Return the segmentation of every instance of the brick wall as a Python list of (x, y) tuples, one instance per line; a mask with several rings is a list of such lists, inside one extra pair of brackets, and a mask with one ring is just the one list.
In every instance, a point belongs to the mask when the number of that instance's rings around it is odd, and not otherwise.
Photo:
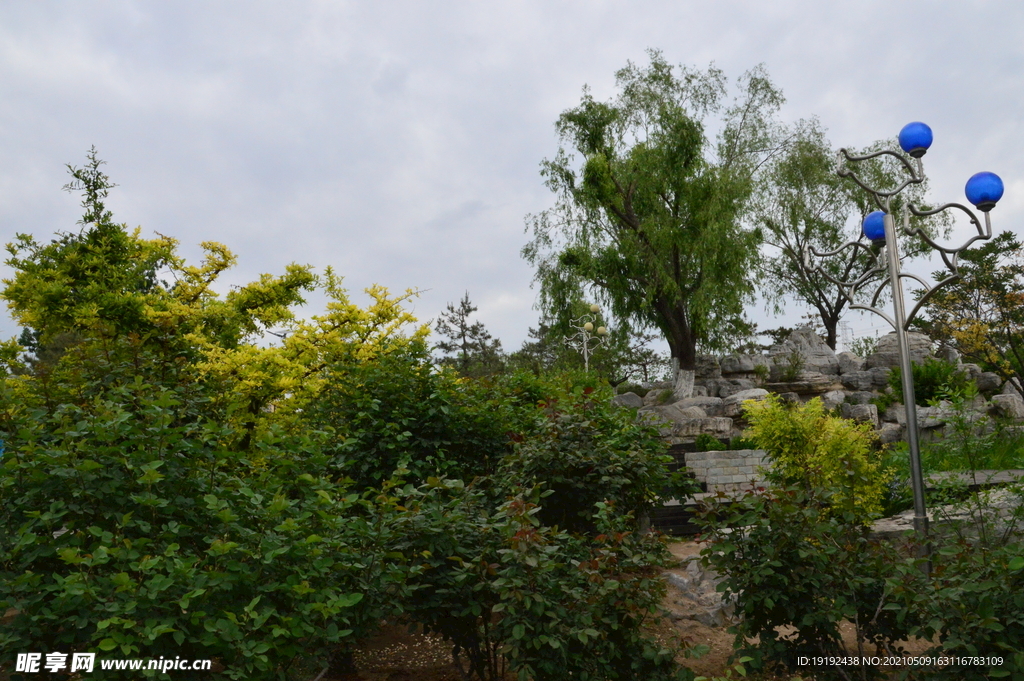
[(763, 476), (759, 469), (767, 465), (764, 450), (736, 450), (732, 451), (691, 452), (685, 453), (685, 466), (691, 470), (698, 481), (705, 484), (708, 492), (745, 490), (764, 485)]

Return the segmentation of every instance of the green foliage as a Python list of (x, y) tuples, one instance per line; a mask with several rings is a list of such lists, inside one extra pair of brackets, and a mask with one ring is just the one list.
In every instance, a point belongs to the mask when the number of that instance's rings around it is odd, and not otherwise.
[(615, 387), (616, 394), (624, 394), (628, 392), (632, 392), (642, 398), (649, 392), (649, 389), (642, 386), (642, 385), (634, 383), (625, 383)]
[[(215, 658), (226, 667), (211, 678), (284, 679), (294, 675), (298, 657), (321, 664), (342, 659), (383, 620), (408, 616), (447, 636), (472, 677), (493, 679), (505, 663), (523, 678), (684, 679), (669, 650), (647, 639), (640, 629), (663, 593), (658, 571), (667, 555), (657, 536), (637, 531), (638, 517), (680, 485), (665, 471), (664, 444), (622, 410), (612, 409), (606, 381), (591, 373), (542, 378), (524, 371), (476, 381), (430, 365), (422, 327), (403, 333), (414, 320), (384, 288), (374, 286), (367, 309), (351, 304), (332, 271), (318, 278), (299, 265), (219, 297), (209, 287), (234, 258), (222, 245), (206, 244), (207, 260), (198, 268), (180, 261), (169, 238), (148, 243), (111, 222), (102, 200), (110, 184), (94, 165), (73, 175), (87, 193), (83, 231), (43, 246), (23, 235), (9, 248), (14, 275), (2, 293), (26, 328), (23, 345), (3, 343), (0, 357), (11, 371), (0, 379), (0, 612), (17, 611), (0, 626), (0, 650), (95, 650), (125, 657)], [(302, 322), (290, 311), (302, 292), (318, 284), (330, 298), (326, 313)], [(278, 345), (259, 344), (261, 332), (280, 325), (289, 331)], [(175, 274), (173, 287), (158, 280), (161, 267)]]
[(838, 505), (836, 511), (853, 513), (865, 522), (880, 511), (885, 481), (882, 474), (879, 453), (873, 449), (874, 439), (870, 424), (860, 424), (827, 414), (820, 399), (816, 398), (803, 405), (790, 404), (771, 394), (763, 402), (748, 402), (745, 413), (751, 425), (747, 435), (761, 449), (765, 450), (771, 463), (769, 480), (782, 484), (795, 484), (807, 490), (816, 489), (828, 490), (830, 502)]
[[(1024, 544), (1019, 542), (987, 547), (965, 537), (942, 546), (933, 556), (933, 569), (931, 580), (923, 576), (918, 566), (899, 562), (890, 581), (893, 602), (888, 606), (894, 614), (914, 613), (915, 625), (908, 634), (940, 642), (927, 654), (954, 658), (953, 665), (931, 670), (928, 679), (966, 681), (1000, 678), (1024, 678)], [(980, 664), (961, 664), (957, 658), (993, 658), (1001, 658), (1003, 664), (991, 664), (988, 659)]]
[(593, 532), (592, 517), (595, 504), (605, 502), (612, 503), (619, 513), (632, 514), (637, 518), (648, 513), (670, 482), (666, 467), (671, 458), (664, 455), (666, 446), (654, 429), (637, 423), (630, 412), (611, 406), (606, 393), (585, 388), (563, 400), (547, 402), (545, 410), (545, 418), (537, 432), (517, 445), (512, 453), (505, 457), (498, 469), (495, 484), (508, 497), (538, 486), (546, 493), (536, 517), (546, 526), (557, 526), (569, 532)]
[(670, 558), (658, 537), (630, 529), (631, 519), (608, 504), (599, 504), (591, 522), (598, 532), (595, 536), (575, 535), (539, 523), (541, 496), (539, 487), (509, 501), (489, 515), (481, 495), (468, 488), (448, 498), (446, 512), (434, 520), (421, 512), (415, 524), (406, 527), (405, 553), (423, 556), (424, 569), (409, 605), (409, 616), (453, 642), (456, 660), (469, 677), (498, 681), (507, 670), (524, 679), (630, 679), (685, 680), (693, 675), (675, 664), (672, 650), (648, 638), (642, 631), (665, 591), (658, 571)]
[[(923, 363), (911, 363), (914, 385), (915, 403), (921, 406), (927, 406), (944, 399), (964, 396), (972, 389), (973, 385), (969, 378), (956, 364), (932, 357), (926, 357)], [(888, 380), (893, 402), (903, 403), (902, 370), (897, 365), (890, 370)]]
[[(529, 329), (528, 338), (520, 349), (506, 356), (506, 370), (528, 370), (537, 375), (579, 370), (584, 366), (581, 352), (566, 343), (566, 338), (579, 332), (568, 323), (589, 312), (589, 306), (578, 300), (557, 319), (542, 320), (538, 329)], [(625, 380), (640, 381), (646, 384), (664, 377), (669, 370), (669, 360), (647, 346), (656, 338), (650, 334), (634, 333), (628, 326), (618, 325), (611, 329), (601, 344), (596, 347), (590, 358), (590, 369), (614, 385)], [(604, 323), (599, 312), (597, 324)]]
[(978, 247), (966, 250), (959, 255), (959, 279), (937, 291), (926, 308), (927, 317), (917, 322), (918, 328), (938, 343), (954, 348), (966, 359), (997, 373), (1005, 380), (1016, 379), (1019, 387), (1024, 373), (1024, 246), (1012, 232), (1004, 232)]
[[(732, 106), (721, 106), (726, 93), (725, 76), (713, 67), (704, 72), (670, 66), (657, 51), (650, 51), (650, 65), (642, 68), (630, 63), (615, 75), (620, 92), (612, 102), (597, 102), (585, 89), (580, 105), (561, 114), (556, 126), (563, 145), (553, 159), (542, 162), (542, 173), (558, 200), (554, 209), (526, 218), (535, 238), (522, 250), (525, 258), (536, 267), (543, 309), (556, 318), (591, 291), (607, 304), (615, 318), (641, 329), (656, 328), (662, 333), (683, 368), (694, 368), (697, 347), (720, 351), (749, 330), (742, 305), (753, 296), (751, 276), (759, 237), (739, 221), (762, 163), (775, 145), (774, 119), (783, 99), (762, 68), (756, 68), (739, 79), (740, 92)], [(707, 132), (712, 113), (723, 122), (716, 144)]]
[(710, 451), (721, 451), (727, 449), (727, 446), (719, 439), (707, 433), (702, 433), (697, 435), (694, 443), (696, 450), (705, 452)]
[(728, 449), (733, 451), (740, 450), (751, 450), (759, 448), (757, 442), (749, 438), (741, 436), (734, 436), (730, 438)]
[[(820, 252), (836, 251), (847, 242), (861, 240), (860, 227), (862, 217), (876, 208), (866, 193), (854, 183), (838, 175), (839, 158), (817, 120), (799, 121), (789, 132), (792, 141), (769, 161), (752, 205), (753, 218), (771, 249), (761, 263), (763, 291), (781, 312), (787, 300), (797, 300), (811, 308), (824, 327), (824, 340), (831, 348), (836, 349), (838, 324), (850, 303), (845, 293), (829, 279), (854, 280), (874, 266), (871, 257), (862, 249), (824, 258), (814, 258), (810, 264), (805, 258), (810, 248)], [(857, 172), (867, 174), (876, 186), (895, 187), (906, 175), (906, 169), (889, 156), (858, 165)], [(909, 185), (901, 195), (893, 197), (893, 211), (900, 211), (907, 201), (920, 205), (927, 192), (927, 183)], [(950, 224), (944, 213), (937, 216), (913, 217), (914, 225), (934, 237)], [(916, 257), (929, 250), (924, 241), (916, 240), (906, 245), (904, 256)], [(896, 148), (895, 140), (883, 140), (876, 143), (864, 152)], [(870, 281), (860, 292), (860, 296), (870, 296)]]
[(510, 432), (531, 426), (528, 422), (516, 422), (516, 414), (535, 409), (535, 401), (517, 405), (515, 389), (504, 395), (504, 384), (487, 384), (459, 378), (453, 370), (435, 371), (422, 347), (413, 346), (408, 353), (387, 355), (371, 362), (339, 363), (328, 368), (332, 378), (320, 393), (317, 401), (306, 408), (303, 420), (315, 429), (332, 429), (334, 436), (325, 448), (337, 472), (353, 480), (358, 489), (377, 486), (403, 468), (409, 481), (418, 482), (432, 476), (448, 476), (467, 480), (492, 473), (504, 454), (511, 450)]
[(805, 360), (803, 355), (798, 349), (794, 349), (786, 355), (785, 362), (780, 365), (779, 380), (783, 382), (793, 382), (799, 379), (805, 364)]
[(874, 353), (877, 342), (877, 337), (863, 336), (853, 340), (849, 349), (852, 353), (861, 358), (865, 358)]
[[(752, 493), (710, 506), (698, 520), (711, 543), (702, 553), (704, 562), (725, 577), (719, 588), (725, 598), (734, 598), (742, 618), (732, 629), (738, 654), (750, 657), (753, 668), (765, 670), (780, 666), (792, 672), (799, 670), (798, 657), (865, 655), (864, 645), (879, 645), (890, 654), (920, 620), (910, 614), (887, 609), (890, 598), (886, 580), (894, 564), (902, 561), (892, 544), (870, 540), (860, 518), (851, 513), (836, 514), (827, 510), (845, 505), (818, 488), (788, 487)], [(857, 647), (847, 649), (839, 628), (844, 619), (855, 624)], [(815, 679), (846, 679), (842, 668), (815, 666)], [(884, 678), (876, 669), (861, 666), (858, 671), (868, 674), (867, 678)], [(779, 630), (784, 627), (793, 627), (792, 634)], [(731, 531), (740, 526), (744, 532)]]
[[(393, 609), (392, 600), (405, 580), (401, 563), (383, 560), (389, 542), (384, 520), (395, 508), (345, 492), (319, 473), (316, 439), (260, 439), (256, 448), (267, 455), (286, 450), (291, 456), (267, 456), (261, 466), (222, 448), (226, 429), (203, 416), (209, 401), (198, 395), (137, 382), (81, 407), (67, 404), (52, 412), (5, 405), (4, 436), (7, 448), (0, 473), (0, 608), (19, 612), (0, 632), (0, 648), (7, 650), (97, 650), (123, 656), (217, 658), (227, 667), (226, 678), (274, 678), (299, 655), (316, 656), (351, 637), (366, 636)], [(379, 518), (376, 526), (359, 518), (368, 514)]]
[(470, 323), (469, 318), (478, 308), (471, 303), (467, 292), (457, 307), (452, 303), (448, 304), (446, 313), (442, 313), (435, 325), (436, 332), (445, 339), (435, 344), (435, 348), (447, 354), (438, 363), (453, 367), (463, 376), (482, 376), (497, 373), (503, 368), (503, 356), (500, 340), (494, 339), (485, 328), (482, 322)]

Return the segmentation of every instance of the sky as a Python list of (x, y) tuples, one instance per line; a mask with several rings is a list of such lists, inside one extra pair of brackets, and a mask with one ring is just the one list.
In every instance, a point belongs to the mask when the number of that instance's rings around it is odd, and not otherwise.
[[(992, 213), (994, 229), (1021, 233), (1024, 206), (1024, 2), (971, 0), (703, 2), (692, 0), (448, 2), (256, 0), (149, 2), (103, 0), (81, 3), (44, 1), (0, 3), (0, 236), (5, 244), (22, 232), (47, 240), (55, 231), (73, 231), (82, 212), (78, 196), (62, 192), (69, 163), (80, 167), (93, 144), (116, 187), (106, 202), (117, 221), (179, 239), (181, 255), (197, 263), (202, 241), (222, 241), (238, 255), (238, 265), (222, 277), (222, 292), (296, 263), (335, 268), (354, 296), (371, 284), (421, 291), (409, 306), (422, 322), (433, 319), (468, 292), (481, 320), (509, 351), (519, 347), (538, 318), (532, 268), (520, 257), (526, 216), (552, 207), (554, 198), (539, 176), (539, 164), (559, 149), (554, 124), (560, 113), (578, 104), (584, 84), (602, 101), (615, 94), (614, 73), (629, 61), (645, 65), (649, 48), (659, 49), (670, 63), (706, 68), (712, 62), (733, 80), (762, 62), (784, 95), (783, 122), (817, 116), (835, 146), (860, 147), (895, 134), (909, 121), (927, 121), (936, 139), (925, 160), (934, 202), (962, 201), (965, 180), (982, 169), (998, 173), (1007, 185), (1004, 198)], [(777, 320), (756, 305), (749, 312), (764, 328), (793, 323), (807, 310), (794, 304)], [(855, 336), (884, 333), (883, 321), (852, 314), (848, 319)], [(19, 333), (11, 316), (0, 312), (0, 338)], [(319, 313), (323, 301), (311, 299), (302, 314)]]

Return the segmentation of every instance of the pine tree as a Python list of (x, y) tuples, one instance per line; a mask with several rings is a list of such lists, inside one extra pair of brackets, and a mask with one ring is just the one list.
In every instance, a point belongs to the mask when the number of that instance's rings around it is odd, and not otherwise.
[(501, 343), (499, 339), (494, 339), (481, 322), (470, 323), (470, 316), (479, 309), (471, 303), (467, 291), (457, 307), (452, 303), (447, 304), (447, 313), (442, 313), (435, 325), (436, 332), (446, 339), (435, 344), (435, 348), (446, 354), (440, 360), (441, 364), (454, 367), (463, 375), (476, 377), (495, 373), (501, 370), (503, 362)]

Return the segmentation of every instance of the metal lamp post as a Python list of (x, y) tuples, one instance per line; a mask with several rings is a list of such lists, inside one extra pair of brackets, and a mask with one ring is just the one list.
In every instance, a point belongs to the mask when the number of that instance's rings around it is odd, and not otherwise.
[(564, 342), (570, 347), (579, 351), (584, 356), (585, 371), (589, 371), (589, 359), (593, 352), (603, 341), (607, 334), (607, 329), (603, 326), (594, 326), (601, 307), (593, 303), (590, 307), (590, 314), (585, 314), (571, 321), (570, 326), (578, 332), (570, 336), (564, 337)]
[[(837, 174), (852, 180), (867, 192), (879, 209), (865, 216), (861, 231), (871, 244), (853, 240), (833, 251), (821, 253), (811, 249), (814, 256), (821, 258), (835, 256), (852, 248), (851, 261), (868, 252), (871, 264), (855, 279), (843, 281), (833, 277), (818, 266), (815, 270), (837, 285), (852, 309), (864, 309), (881, 316), (892, 326), (897, 336), (910, 456), (911, 480), (914, 502), (914, 526), (919, 542), (919, 555), (926, 558), (930, 553), (914, 389), (907, 330), (917, 314), (939, 288), (960, 278), (958, 267), (958, 255), (976, 241), (991, 239), (992, 231), (989, 212), (1003, 195), (1003, 183), (997, 175), (987, 172), (977, 173), (968, 180), (965, 191), (968, 200), (983, 216), (984, 225), (975, 212), (960, 203), (949, 203), (926, 211), (910, 203), (902, 213), (903, 233), (906, 237), (919, 238), (938, 253), (949, 272), (948, 276), (931, 284), (915, 274), (901, 272), (897, 230), (892, 212), (892, 199), (909, 186), (924, 181), (922, 159), (934, 139), (931, 130), (925, 123), (915, 122), (904, 126), (899, 135), (899, 143), (904, 155), (889, 149), (859, 156), (842, 149), (841, 154), (845, 161), (856, 163), (888, 155), (898, 160), (908, 176), (892, 190), (874, 188), (843, 163)], [(962, 210), (978, 232), (959, 247), (949, 248), (938, 244), (920, 228), (910, 228), (910, 214), (920, 217), (933, 215), (949, 209)], [(911, 311), (906, 314), (902, 278), (911, 278), (923, 287), (923, 294)], [(893, 317), (876, 307), (886, 286), (890, 287), (893, 300)], [(877, 287), (868, 304), (854, 302), (858, 292), (876, 283)], [(810, 254), (805, 251), (805, 258), (810, 264)]]

